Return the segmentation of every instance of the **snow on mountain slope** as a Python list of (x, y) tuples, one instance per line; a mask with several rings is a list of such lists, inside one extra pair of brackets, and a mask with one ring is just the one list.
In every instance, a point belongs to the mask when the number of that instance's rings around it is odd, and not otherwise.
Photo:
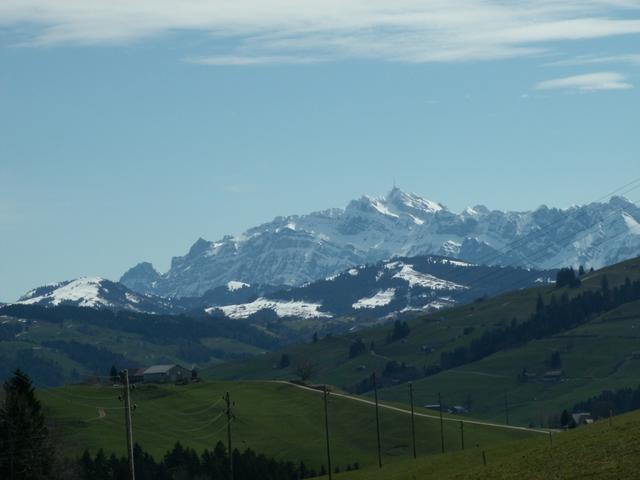
[(104, 288), (102, 284), (103, 279), (96, 277), (84, 277), (72, 281), (49, 285), (33, 290), (21, 297), (17, 303), (22, 304), (41, 304), (45, 303), (55, 306), (62, 304), (71, 303), (84, 307), (101, 307), (110, 306), (109, 302), (101, 295), (101, 291), (108, 294), (108, 289)]
[(398, 261), (400, 269), (401, 270), (392, 277), (407, 281), (410, 287), (419, 286), (431, 289), (432, 290), (461, 290), (469, 288), (455, 283), (440, 279), (429, 274), (424, 274), (416, 271), (412, 265), (404, 264)]
[(352, 304), (352, 308), (356, 310), (363, 309), (369, 309), (386, 306), (391, 302), (395, 295), (395, 288), (390, 288), (386, 290), (381, 290), (372, 296), (359, 299), (354, 303)]
[(278, 317), (320, 318), (341, 317), (352, 317), (366, 321), (411, 312), (425, 312), (472, 301), (478, 298), (510, 290), (536, 285), (541, 278), (555, 277), (554, 272), (510, 267), (482, 266), (436, 256), (408, 257), (350, 268), (330, 277), (298, 287), (284, 289), (248, 299), (241, 303), (209, 303), (204, 310), (213, 315), (224, 315), (238, 319), (260, 320), (252, 317), (259, 313), (264, 321), (264, 311)]
[(18, 300), (16, 304), (51, 306), (68, 305), (82, 307), (120, 309), (153, 313), (163, 313), (174, 309), (169, 302), (163, 299), (133, 292), (121, 284), (98, 277), (82, 277), (77, 279), (58, 283), (37, 288), (27, 293)]
[(241, 289), (244, 288), (250, 287), (250, 284), (249, 284), (242, 282), (232, 280), (227, 283), (227, 289), (231, 292), (233, 292)]
[(173, 297), (196, 297), (213, 288), (235, 281), (258, 285), (283, 285), (296, 286), (333, 276), (346, 269), (399, 256), (438, 255), (457, 258), (470, 263), (546, 268), (569, 265), (599, 268), (635, 256), (640, 249), (640, 209), (624, 198), (615, 197), (606, 203), (596, 203), (564, 209), (553, 209), (543, 206), (532, 212), (513, 212), (491, 211), (480, 204), (456, 214), (440, 204), (394, 188), (387, 196), (380, 198), (365, 196), (350, 202), (346, 208), (276, 218), (272, 221), (250, 229), (238, 237), (227, 236), (214, 243), (199, 239), (185, 256), (173, 258), (170, 270), (161, 276), (148, 264), (138, 265), (124, 275), (121, 281), (133, 290)]
[(330, 318), (332, 315), (328, 313), (319, 311), (321, 305), (317, 303), (308, 303), (301, 301), (276, 301), (263, 298), (259, 298), (250, 303), (215, 307), (211, 307), (205, 310), (208, 314), (220, 310), (227, 316), (234, 319), (245, 319), (263, 310), (271, 310), (280, 318), (286, 317), (307, 318)]
[(199, 314), (205, 311), (214, 317), (222, 315), (230, 318), (266, 322), (279, 318), (326, 319), (337, 317), (351, 317), (354, 322), (376, 320), (407, 312), (424, 312), (471, 301), (484, 296), (538, 284), (546, 279), (555, 277), (555, 272), (510, 267), (484, 266), (438, 256), (398, 257), (397, 258), (372, 264), (350, 267), (330, 277), (298, 287), (283, 288), (251, 285), (235, 280), (210, 290), (200, 297), (163, 298), (135, 293), (119, 283), (96, 277), (86, 277), (38, 288), (27, 293), (17, 303), (30, 305), (53, 306), (64, 305), (157, 313), (190, 313)]

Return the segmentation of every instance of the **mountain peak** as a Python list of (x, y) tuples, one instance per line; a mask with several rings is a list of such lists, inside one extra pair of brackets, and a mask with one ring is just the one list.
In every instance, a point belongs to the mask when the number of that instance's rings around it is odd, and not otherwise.
[(104, 287), (103, 284), (108, 281), (100, 277), (81, 277), (70, 281), (61, 282), (56, 284), (40, 287), (30, 291), (19, 299), (18, 303), (25, 304), (39, 304), (46, 302), (55, 306), (60, 304), (77, 302), (81, 306), (107, 306), (101, 297), (100, 292)]
[(414, 193), (407, 193), (394, 186), (385, 198), (386, 202), (393, 205), (402, 210), (409, 210), (414, 213), (418, 212), (425, 213), (436, 213), (446, 209), (444, 206), (438, 203), (424, 198)]
[(38, 305), (48, 307), (53, 307), (62, 305), (103, 309), (138, 311), (152, 313), (160, 313), (167, 312), (173, 307), (164, 299), (134, 292), (121, 283), (111, 281), (101, 277), (80, 277), (73, 280), (65, 281), (55, 284), (39, 287), (22, 296), (16, 303), (26, 305)]
[[(452, 212), (439, 203), (395, 187), (382, 197), (364, 196), (353, 200), (343, 209), (277, 218), (270, 222), (251, 228), (240, 235), (213, 242), (198, 240), (186, 255), (172, 258), (170, 270), (157, 279), (149, 266), (146, 271), (156, 278), (134, 284), (128, 277), (124, 283), (133, 290), (174, 297), (197, 296), (211, 289), (239, 280), (256, 285), (298, 285), (320, 278), (326, 278), (347, 267), (386, 259), (398, 255), (409, 256), (444, 253), (472, 262), (546, 268), (551, 264), (603, 266), (626, 258), (640, 246), (640, 236), (632, 235), (622, 238), (602, 252), (583, 242), (576, 242), (585, 228), (584, 216), (595, 222), (612, 209), (609, 203), (597, 203), (565, 210), (542, 208), (534, 211), (514, 212), (491, 210), (479, 205), (459, 213)], [(613, 240), (615, 233), (608, 225), (594, 224), (594, 242)], [(622, 209), (640, 224), (640, 210), (621, 198), (613, 198), (610, 203), (620, 202)], [(535, 257), (540, 245), (549, 245), (548, 256), (533, 263), (529, 258)], [(518, 250), (502, 254), (503, 245), (518, 241)], [(545, 229), (546, 224), (563, 221), (563, 230)], [(527, 236), (539, 231), (533, 241)]]
[(196, 256), (204, 252), (210, 248), (211, 244), (212, 243), (200, 237), (192, 246), (189, 251), (188, 256)]
[(134, 291), (145, 293), (152, 293), (155, 282), (160, 281), (161, 276), (155, 269), (151, 263), (147, 262), (141, 262), (124, 273), (119, 281), (124, 285)]
[(635, 206), (635, 204), (625, 197), (623, 196), (619, 196), (615, 195), (617, 196), (612, 196), (609, 201), (610, 205), (615, 207), (622, 208), (630, 206)]

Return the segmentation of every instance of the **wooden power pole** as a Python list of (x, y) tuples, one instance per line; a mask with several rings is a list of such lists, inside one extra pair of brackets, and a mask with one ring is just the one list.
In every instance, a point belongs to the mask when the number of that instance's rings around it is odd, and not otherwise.
[(125, 368), (121, 373), (123, 387), (124, 407), (125, 413), (126, 435), (127, 443), (128, 461), (130, 476), (130, 480), (135, 480), (135, 472), (133, 450), (133, 440), (131, 416), (130, 389), (128, 372)]
[(440, 393), (438, 393), (438, 401), (439, 411), (440, 425), (441, 447), (441, 451), (444, 455), (445, 449), (443, 423), (443, 417), (442, 398)]
[(323, 390), (324, 403), (325, 423), (326, 445), (327, 456), (328, 468), (328, 472), (329, 480), (333, 479), (332, 478), (332, 474), (331, 455), (330, 450), (329, 431), (328, 408), (328, 391), (326, 385), (324, 385)]
[(229, 392), (226, 392), (224, 399), (225, 399), (226, 405), (227, 429), (227, 434), (228, 446), (227, 444), (229, 459), (229, 479), (234, 480), (233, 461), (232, 441), (231, 426), (232, 414), (230, 396)]
[(413, 386), (413, 384), (409, 382), (409, 390), (411, 410), (411, 420), (412, 436), (413, 456), (415, 460), (417, 456), (416, 447), (415, 421), (414, 410)]
[(381, 445), (380, 427), (379, 414), (379, 407), (376, 375), (374, 371), (373, 376), (373, 381), (375, 400), (376, 421), (377, 435), (377, 448), (378, 452), (379, 468), (382, 468)]
[(505, 410), (505, 414), (506, 424), (508, 425), (510, 424), (509, 413), (508, 393), (505, 390), (504, 396)]

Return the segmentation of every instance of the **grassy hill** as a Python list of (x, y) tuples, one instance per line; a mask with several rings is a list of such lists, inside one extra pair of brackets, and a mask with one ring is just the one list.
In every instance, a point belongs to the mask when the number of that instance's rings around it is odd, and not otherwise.
[[(461, 404), (471, 397), (473, 404), (472, 414), (483, 418), (502, 421), (505, 417), (504, 395), (507, 391), (511, 421), (516, 423), (537, 425), (546, 424), (549, 415), (558, 414), (564, 409), (603, 390), (637, 386), (640, 382), (640, 360), (633, 357), (633, 352), (640, 350), (640, 302), (633, 302), (593, 319), (587, 324), (559, 335), (532, 341), (521, 347), (499, 352), (478, 362), (443, 372), (432, 377), (425, 378), (414, 383), (415, 395), (419, 401), (429, 401), (437, 391), (446, 392), (448, 403)], [(562, 363), (563, 378), (556, 382), (540, 382), (540, 376), (550, 368), (547, 363), (551, 352), (559, 352)], [(381, 391), (381, 397), (390, 400), (405, 400), (406, 388), (399, 386)], [(523, 383), (518, 380), (518, 375), (524, 367), (539, 378)]]
[[(205, 382), (186, 386), (160, 386), (142, 385), (135, 389), (131, 400), (138, 406), (133, 415), (134, 440), (156, 457), (162, 455), (178, 441), (199, 450), (213, 447), (218, 440), (226, 442), (226, 423), (222, 398), (226, 391), (230, 391), (235, 418), (232, 424), (234, 445), (241, 450), (247, 447), (276, 458), (303, 462), (317, 469), (326, 460), (323, 404), (321, 392), (302, 389), (293, 385), (273, 382)], [(86, 448), (94, 451), (100, 448), (120, 454), (125, 452), (124, 413), (118, 397), (121, 389), (108, 386), (68, 386), (62, 388), (37, 390), (47, 414), (62, 430), (69, 454), (76, 455)], [(357, 462), (363, 467), (377, 463), (375, 408), (352, 399), (331, 395), (329, 403), (330, 429), (334, 464), (342, 467)], [(407, 413), (381, 408), (382, 451), (384, 464), (393, 463), (411, 456), (410, 417)], [(466, 444), (491, 445), (509, 443), (540, 434), (497, 427), (469, 424), (465, 426)], [(438, 419), (418, 417), (416, 423), (418, 453), (424, 455), (440, 451), (440, 425)], [(444, 421), (445, 444), (448, 451), (460, 450), (459, 423), (458, 418)]]
[[(633, 360), (632, 352), (640, 349), (640, 302), (633, 302), (593, 318), (577, 328), (501, 351), (479, 361), (426, 377), (414, 378), (418, 404), (436, 403), (437, 393), (442, 391), (446, 405), (471, 405), (472, 416), (503, 421), (505, 417), (505, 392), (507, 392), (511, 421), (524, 425), (545, 423), (549, 415), (556, 414), (603, 389), (637, 385), (640, 381), (639, 360)], [(401, 340), (387, 343), (390, 326), (372, 328), (348, 335), (331, 337), (287, 348), (292, 366), (285, 368), (277, 368), (281, 353), (262, 355), (244, 362), (223, 364), (204, 372), (215, 379), (293, 378), (296, 362), (305, 361), (315, 363), (318, 371), (316, 380), (350, 388), (374, 371), (382, 372), (389, 361), (404, 362), (420, 372), (425, 367), (439, 363), (441, 352), (450, 351), (508, 323), (515, 318), (517, 323), (526, 320), (535, 309), (538, 295), (547, 303), (565, 293), (571, 298), (585, 291), (599, 289), (605, 274), (611, 287), (624, 283), (626, 278), (633, 280), (640, 278), (640, 259), (635, 259), (583, 276), (581, 287), (558, 289), (552, 286), (514, 291), (494, 298), (409, 321), (410, 334)], [(560, 352), (564, 374), (563, 381), (548, 383), (537, 380), (522, 384), (517, 377), (523, 368), (540, 376), (549, 369), (548, 360), (551, 352)], [(395, 377), (390, 375), (381, 391), (382, 398), (395, 401), (407, 401), (407, 388), (405, 384), (394, 385)], [(366, 345), (375, 344), (374, 350), (349, 359), (349, 347), (355, 338), (361, 338)]]
[[(346, 472), (332, 477), (338, 480), (406, 480), (432, 478), (444, 480), (482, 479), (491, 480), (545, 480), (549, 479), (578, 480), (589, 478), (604, 480), (634, 479), (639, 477), (640, 431), (640, 413), (633, 413), (614, 418), (612, 427), (605, 420), (554, 436), (552, 445), (548, 438), (536, 437), (518, 442), (487, 447), (473, 447), (464, 451), (443, 455), (434, 455), (413, 460), (405, 460), (381, 469), (371, 467), (355, 472)], [(483, 464), (482, 451), (487, 459), (487, 466)]]
[(28, 305), (14, 305), (0, 308), (0, 379), (8, 377), (15, 368), (19, 367), (28, 372), (35, 380), (48, 386), (60, 385), (69, 380), (77, 381), (91, 374), (106, 375), (113, 364), (122, 367), (147, 366), (160, 363), (179, 363), (187, 367), (212, 365), (231, 359), (247, 358), (280, 345), (276, 339), (252, 326), (229, 320), (212, 321), (208, 318), (167, 315), (155, 315), (122, 311), (118, 312), (66, 306), (48, 308)]

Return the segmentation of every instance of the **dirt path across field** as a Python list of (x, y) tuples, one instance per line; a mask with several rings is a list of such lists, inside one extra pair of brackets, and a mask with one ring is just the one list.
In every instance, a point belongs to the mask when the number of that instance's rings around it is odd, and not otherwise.
[[(443, 421), (469, 424), (497, 428), (535, 433), (548, 435), (551, 432), (557, 431), (539, 429), (486, 422), (461, 418), (457, 418), (443, 417)], [(375, 406), (375, 402), (362, 397), (335, 392), (331, 392), (332, 396), (340, 397), (369, 405)], [(278, 383), (285, 384), (318, 394), (323, 394), (322, 390), (281, 380), (274, 380), (273, 383)], [(382, 408), (407, 414), (411, 414), (410, 410), (382, 403), (379, 403), (379, 407)], [(439, 420), (439, 415), (434, 415), (416, 412), (414, 416)]]

